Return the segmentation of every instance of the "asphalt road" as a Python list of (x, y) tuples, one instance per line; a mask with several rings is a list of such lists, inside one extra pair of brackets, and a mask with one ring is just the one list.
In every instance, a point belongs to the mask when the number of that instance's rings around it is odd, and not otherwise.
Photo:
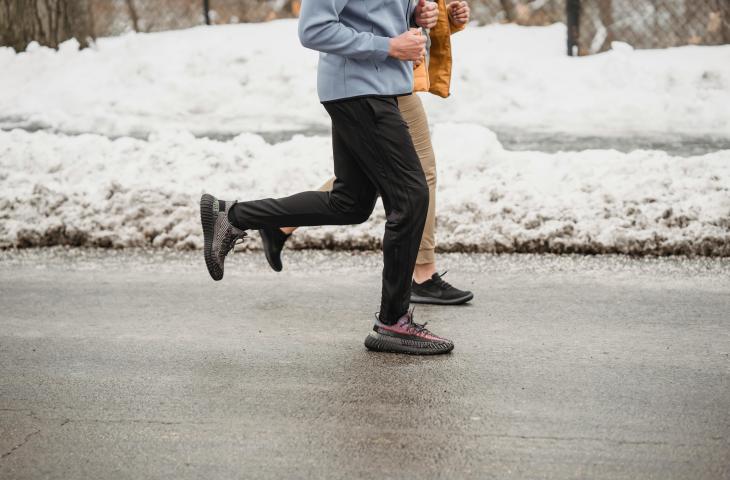
[(268, 272), (259, 253), (234, 255), (222, 283), (209, 281), (197, 253), (50, 250), (0, 252), (0, 478), (117, 478), (263, 478), (730, 479), (730, 260), (630, 259), (619, 257), (488, 256), (444, 255), (440, 262), (452, 272), (445, 278), (476, 293), (474, 304), (460, 308), (417, 307), (416, 318), (456, 341), (452, 355), (426, 358), (370, 353), (362, 345), (378, 300), (379, 255), (287, 252), (285, 272)]

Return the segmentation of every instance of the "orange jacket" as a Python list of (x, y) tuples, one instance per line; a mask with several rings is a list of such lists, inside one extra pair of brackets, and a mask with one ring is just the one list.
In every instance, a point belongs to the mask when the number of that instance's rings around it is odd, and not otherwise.
[(429, 53), (428, 70), (425, 62), (414, 68), (414, 92), (428, 92), (443, 97), (448, 97), (450, 93), (450, 86), (452, 65), (451, 44), (450, 35), (464, 29), (465, 25), (454, 24), (447, 12), (445, 0), (437, 0), (439, 12), (438, 24), (430, 30), (429, 34), (431, 42)]

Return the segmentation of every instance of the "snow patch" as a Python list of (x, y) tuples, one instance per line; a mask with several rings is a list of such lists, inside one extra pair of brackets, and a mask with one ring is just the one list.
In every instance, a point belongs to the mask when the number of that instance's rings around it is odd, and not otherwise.
[[(730, 256), (730, 150), (688, 158), (675, 157), (659, 151), (637, 151), (627, 154), (611, 150), (555, 153), (506, 151), (493, 132), (479, 125), (451, 123), (435, 127), (433, 138), (440, 165), (438, 184), (438, 246), (443, 251), (665, 254)], [(117, 247), (148, 246), (193, 249), (202, 247), (197, 202), (204, 191), (223, 198), (245, 200), (271, 196), (276, 197), (319, 187), (332, 173), (330, 138), (297, 136), (289, 141), (270, 146), (259, 135), (243, 134), (228, 142), (194, 138), (189, 132), (152, 135), (148, 141), (126, 138), (113, 140), (97, 135), (66, 136), (16, 130), (0, 134), (0, 247), (67, 245)], [(291, 247), (379, 249), (384, 220), (380, 203), (373, 218), (360, 226), (304, 228), (295, 235)]]

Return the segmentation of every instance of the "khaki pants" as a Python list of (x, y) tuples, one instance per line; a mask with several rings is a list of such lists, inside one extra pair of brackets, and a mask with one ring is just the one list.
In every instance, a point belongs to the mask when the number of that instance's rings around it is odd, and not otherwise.
[[(427, 181), (429, 192), (429, 200), (428, 213), (416, 263), (421, 264), (435, 263), (435, 236), (436, 220), (435, 216), (436, 198), (436, 176), (435, 155), (432, 146), (427, 117), (420, 98), (416, 93), (407, 96), (399, 97), (398, 102), (399, 109), (404, 120), (407, 124), (417, 153)], [(319, 191), (331, 191), (335, 178), (333, 177), (320, 187)]]

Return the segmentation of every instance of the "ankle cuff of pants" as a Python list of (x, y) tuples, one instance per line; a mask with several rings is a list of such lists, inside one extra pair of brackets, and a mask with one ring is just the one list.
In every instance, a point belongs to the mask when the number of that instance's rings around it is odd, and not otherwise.
[(393, 325), (402, 317), (409, 312), (408, 311), (407, 309), (405, 312), (396, 315), (390, 316), (390, 317), (386, 315), (381, 311), (378, 315), (378, 320), (382, 323), (386, 325)]
[(234, 211), (237, 205), (237, 203), (233, 205), (230, 208), (227, 213), (227, 218), (228, 220), (232, 225), (240, 230), (247, 230), (251, 229), (248, 226), (244, 225), (240, 225), (235, 216)]
[(417, 265), (435, 263), (435, 249), (421, 249), (418, 254), (416, 262)]

